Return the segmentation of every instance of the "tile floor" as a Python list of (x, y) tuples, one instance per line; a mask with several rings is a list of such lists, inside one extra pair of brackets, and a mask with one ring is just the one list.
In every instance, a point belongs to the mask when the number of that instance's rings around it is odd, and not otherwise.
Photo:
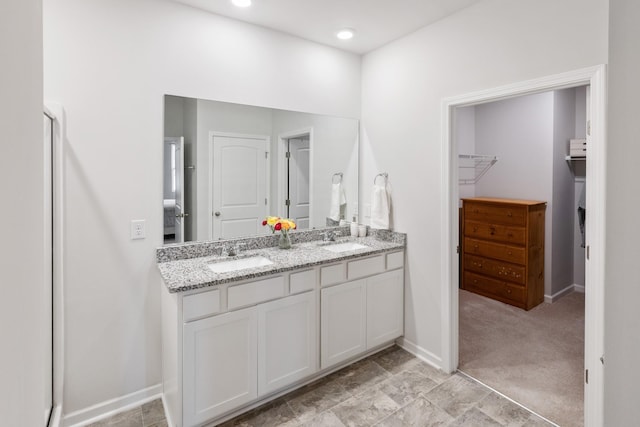
[[(394, 346), (238, 417), (224, 423), (223, 427), (239, 426), (246, 427), (298, 426), (321, 427), (381, 426), (459, 426), (482, 427), (500, 426), (519, 427), (539, 427), (552, 425), (528, 411), (494, 393), (489, 389), (461, 374), (445, 375), (398, 347)], [(158, 399), (135, 409), (91, 425), (91, 427), (115, 426), (122, 427), (158, 427), (167, 425), (162, 412), (162, 404)]]

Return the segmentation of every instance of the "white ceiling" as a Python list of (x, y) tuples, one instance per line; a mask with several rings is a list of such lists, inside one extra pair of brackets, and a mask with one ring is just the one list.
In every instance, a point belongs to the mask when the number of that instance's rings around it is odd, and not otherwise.
[[(482, 0), (253, 0), (253, 6), (244, 9), (233, 6), (230, 0), (175, 0), (175, 1), (228, 17), (284, 32), (309, 40), (360, 54), (368, 52)], [(334, 33), (345, 27), (355, 28), (356, 34), (352, 40), (343, 41), (336, 38)]]

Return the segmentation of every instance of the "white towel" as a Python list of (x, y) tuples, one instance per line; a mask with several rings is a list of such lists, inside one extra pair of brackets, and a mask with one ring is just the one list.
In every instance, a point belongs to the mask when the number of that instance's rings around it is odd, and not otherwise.
[(339, 221), (341, 218), (341, 207), (346, 204), (346, 197), (344, 188), (342, 183), (332, 183), (331, 196), (329, 215), (329, 218), (335, 221)]
[(376, 229), (389, 229), (390, 203), (390, 196), (385, 185), (374, 184), (371, 196), (371, 214), (370, 227)]

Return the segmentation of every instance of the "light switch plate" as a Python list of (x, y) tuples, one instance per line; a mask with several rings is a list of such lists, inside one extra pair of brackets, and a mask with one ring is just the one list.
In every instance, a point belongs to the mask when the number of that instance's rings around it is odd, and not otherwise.
[(141, 239), (146, 238), (146, 220), (132, 220), (131, 223), (130, 235), (132, 240)]

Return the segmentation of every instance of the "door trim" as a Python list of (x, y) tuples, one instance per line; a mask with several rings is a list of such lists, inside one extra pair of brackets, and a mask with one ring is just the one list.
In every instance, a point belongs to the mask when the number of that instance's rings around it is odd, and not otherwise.
[(309, 148), (310, 152), (309, 165), (309, 229), (315, 228), (313, 210), (314, 205), (313, 200), (313, 192), (314, 184), (313, 173), (314, 169), (313, 165), (314, 147), (314, 127), (308, 127), (284, 132), (278, 135), (276, 151), (277, 161), (276, 165), (277, 169), (277, 184), (276, 211), (278, 216), (284, 217), (285, 213), (284, 206), (286, 194), (285, 181), (285, 161), (284, 154), (287, 150), (287, 143), (288, 139), (309, 135)]
[(458, 149), (454, 134), (454, 108), (480, 104), (535, 93), (587, 85), (591, 87), (590, 111), (591, 139), (587, 161), (587, 196), (590, 213), (589, 233), (586, 242), (591, 255), (585, 263), (586, 288), (585, 301), (585, 369), (589, 369), (589, 384), (585, 386), (585, 427), (603, 425), (603, 366), (599, 359), (604, 353), (604, 278), (605, 256), (606, 156), (606, 101), (607, 97), (606, 74), (606, 64), (591, 67), (443, 99), (441, 106), (442, 122), (441, 139), (442, 165), (442, 198), (441, 251), (443, 258), (441, 270), (442, 281), (441, 290), (442, 322), (442, 369), (446, 372), (456, 371), (458, 364), (459, 343), (458, 258), (456, 250), (458, 239)]
[[(208, 217), (207, 223), (208, 225), (208, 239), (213, 241), (213, 199), (211, 195), (214, 183), (214, 175), (213, 170), (214, 160), (213, 155), (214, 151), (213, 146), (215, 137), (245, 138), (250, 139), (258, 139), (266, 142), (267, 148), (267, 153), (271, 153), (271, 137), (267, 135), (246, 134), (229, 132), (209, 131), (208, 156), (208, 181), (209, 191), (207, 191)], [(265, 171), (267, 203), (265, 209), (269, 213), (272, 205), (271, 196), (271, 159), (267, 159)]]
[(63, 425), (64, 367), (64, 247), (63, 241), (64, 231), (64, 212), (63, 208), (64, 192), (64, 164), (66, 132), (65, 127), (66, 119), (64, 110), (60, 104), (44, 101), (44, 113), (52, 119), (53, 148), (51, 153), (53, 170), (51, 175), (53, 192), (52, 196), (53, 230), (53, 289), (52, 293), (53, 303), (53, 406), (49, 422), (49, 427), (57, 427)]

